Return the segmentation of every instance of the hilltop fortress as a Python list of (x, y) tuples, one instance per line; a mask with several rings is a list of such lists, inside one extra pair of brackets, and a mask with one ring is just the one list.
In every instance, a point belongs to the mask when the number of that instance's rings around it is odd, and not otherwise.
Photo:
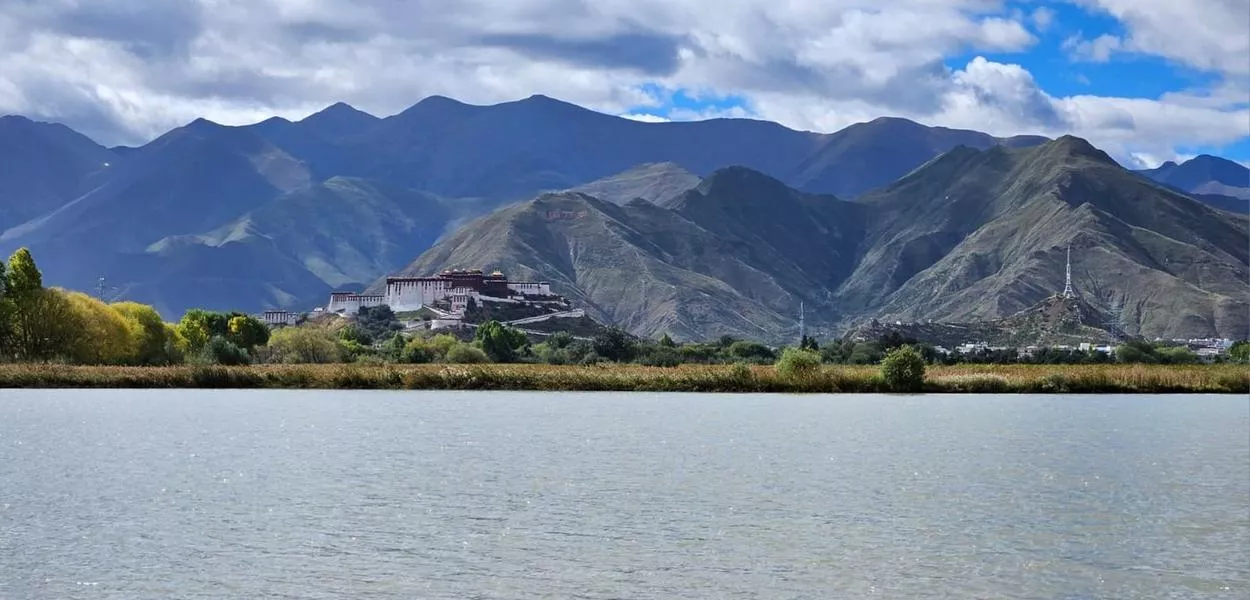
[(448, 270), (431, 277), (387, 277), (386, 293), (378, 295), (344, 292), (332, 293), (325, 312), (355, 314), (362, 308), (386, 305), (395, 313), (413, 311), (436, 304), (450, 304), (453, 313), (463, 314), (471, 298), (479, 302), (484, 298), (497, 302), (521, 302), (556, 298), (547, 282), (512, 282), (499, 270), (488, 274), (479, 269), (469, 270)]

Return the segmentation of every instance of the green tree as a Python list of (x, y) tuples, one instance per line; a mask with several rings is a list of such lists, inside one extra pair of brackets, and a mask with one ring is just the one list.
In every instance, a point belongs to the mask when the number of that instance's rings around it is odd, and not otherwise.
[(670, 348), (676, 348), (676, 344), (669, 335), (668, 333), (664, 333), (659, 341), (659, 345), (663, 347)]
[(776, 364), (776, 369), (779, 375), (788, 379), (804, 379), (812, 376), (819, 372), (822, 362), (821, 355), (813, 351), (796, 348), (785, 348)]
[(258, 319), (249, 315), (234, 315), (228, 321), (228, 341), (245, 350), (249, 350), (267, 343), (270, 336), (270, 331), (267, 325)]
[(82, 329), (77, 313), (70, 304), (64, 293), (56, 289), (38, 289), (14, 299), (10, 333), (8, 345), (10, 355), (19, 362), (42, 362), (60, 358), (69, 358), (74, 345), (79, 340)]
[(818, 343), (814, 337), (804, 335), (801, 339), (799, 346), (801, 349), (808, 350), (815, 352), (819, 352), (820, 348)]
[(273, 332), (267, 346), (269, 360), (276, 363), (295, 364), (320, 364), (341, 362), (342, 358), (341, 352), (335, 336), (327, 331), (311, 327), (286, 327)]
[(917, 392), (923, 390), (925, 371), (925, 362), (920, 352), (914, 347), (910, 345), (904, 345), (890, 351), (883, 360), (881, 370), (882, 377), (886, 384), (891, 390), (899, 392)]
[(23, 247), (19, 249), (9, 258), (7, 272), (7, 293), (18, 299), (35, 293), (42, 289), (42, 275), (28, 249)]
[(599, 333), (592, 341), (592, 349), (598, 356), (613, 362), (630, 362), (635, 356), (637, 347), (634, 339), (622, 329), (611, 327)]
[(450, 348), (446, 354), (445, 361), (453, 364), (477, 364), (486, 363), (490, 360), (486, 353), (482, 350), (469, 344), (459, 343)]
[(727, 355), (733, 359), (766, 364), (773, 362), (776, 358), (775, 352), (767, 346), (758, 342), (746, 341), (735, 341), (726, 350)]
[(7, 353), (19, 362), (44, 361), (67, 356), (81, 328), (75, 322), (75, 314), (65, 295), (57, 290), (50, 290), (42, 288), (42, 276), (28, 248), (21, 248), (10, 257), (5, 272), (5, 288), (1, 310), (5, 313), (7, 336), (4, 340)]
[(177, 361), (177, 357), (172, 354), (173, 338), (169, 329), (154, 308), (150, 306), (132, 302), (110, 304), (110, 308), (124, 319), (135, 347), (134, 363), (142, 365), (159, 365), (170, 364)]
[(504, 363), (516, 362), (520, 351), (528, 342), (526, 335), (520, 331), (493, 320), (482, 324), (477, 329), (475, 337), (482, 349), (493, 362)]
[(1250, 341), (1246, 340), (1240, 340), (1232, 345), (1229, 349), (1229, 356), (1232, 361), (1241, 364), (1245, 364), (1250, 363)]
[(65, 296), (71, 311), (70, 320), (74, 335), (64, 350), (65, 357), (78, 364), (134, 364), (138, 362), (139, 346), (137, 337), (133, 336), (127, 321), (122, 315), (98, 299), (78, 292), (65, 292)]
[(1143, 340), (1131, 340), (1117, 347), (1115, 353), (1116, 361), (1120, 363), (1142, 363), (1151, 364), (1159, 362), (1159, 358), (1153, 345)]
[(250, 363), (250, 353), (245, 349), (240, 347), (223, 336), (214, 336), (207, 342), (196, 356), (197, 362), (204, 364), (212, 364), (228, 366), (246, 365)]
[(223, 313), (198, 309), (193, 309), (186, 312), (176, 327), (183, 346), (182, 350), (189, 355), (198, 354), (211, 338), (219, 336), (229, 338), (228, 316)]

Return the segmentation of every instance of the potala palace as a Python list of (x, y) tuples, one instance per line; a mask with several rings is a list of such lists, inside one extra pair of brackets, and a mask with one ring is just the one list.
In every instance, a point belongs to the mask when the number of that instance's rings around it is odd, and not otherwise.
[(450, 305), (450, 311), (455, 314), (463, 314), (471, 298), (479, 302), (485, 299), (494, 302), (523, 302), (555, 298), (548, 282), (511, 282), (499, 270), (488, 274), (479, 269), (469, 270), (449, 270), (432, 277), (388, 277), (386, 292), (378, 295), (349, 292), (336, 292), (331, 294), (326, 312), (345, 314), (356, 314), (361, 308), (386, 305), (396, 313), (412, 311), (435, 305)]

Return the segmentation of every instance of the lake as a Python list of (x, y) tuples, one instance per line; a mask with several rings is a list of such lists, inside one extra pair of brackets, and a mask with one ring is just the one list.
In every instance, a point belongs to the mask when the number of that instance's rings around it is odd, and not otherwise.
[(9, 391), (0, 391), (0, 598), (590, 598), (1245, 598), (1250, 595), (1250, 399), (1234, 396), (792, 396), (536, 393), (229, 391)]

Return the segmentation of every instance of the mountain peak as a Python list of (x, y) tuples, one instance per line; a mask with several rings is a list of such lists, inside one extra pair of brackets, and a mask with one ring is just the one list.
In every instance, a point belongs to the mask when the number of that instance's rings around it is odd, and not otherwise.
[(353, 119), (373, 121), (377, 120), (377, 117), (356, 108), (342, 101), (333, 104), (320, 111), (305, 118), (301, 122), (313, 120), (332, 119), (340, 120), (345, 119)]
[(1087, 158), (1099, 162), (1104, 162), (1118, 166), (1118, 163), (1107, 154), (1082, 138), (1068, 134), (1059, 137), (1038, 147), (1040, 151), (1047, 154)]
[(742, 166), (730, 166), (716, 170), (701, 182), (693, 191), (705, 197), (718, 197), (732, 199), (758, 197), (776, 198), (789, 196), (796, 192), (781, 181), (758, 171)]

